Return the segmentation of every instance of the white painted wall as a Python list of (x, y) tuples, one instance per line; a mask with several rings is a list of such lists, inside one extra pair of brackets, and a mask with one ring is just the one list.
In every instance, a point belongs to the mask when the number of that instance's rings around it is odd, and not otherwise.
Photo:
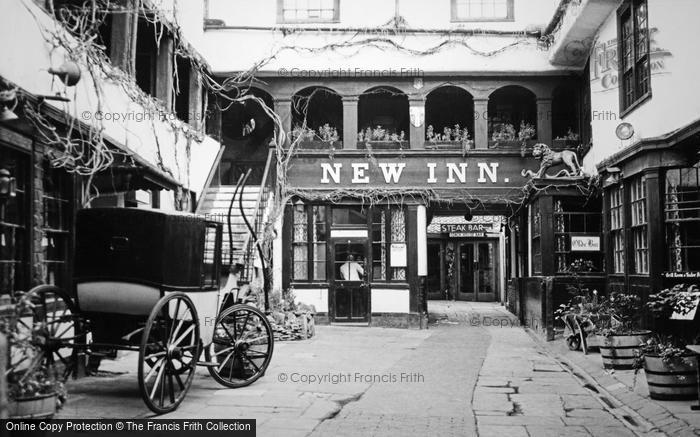
[(294, 288), (294, 293), (297, 303), (303, 303), (309, 305), (314, 305), (316, 312), (327, 313), (328, 311), (328, 289), (302, 289)]
[(403, 289), (399, 290), (395, 289), (371, 289), (371, 313), (409, 313), (409, 308), (410, 293), (408, 289)]
[[(325, 51), (321, 54), (298, 51), (295, 47), (317, 48), (330, 44), (379, 36), (411, 49), (421, 51), (440, 46), (445, 40), (445, 35), (408, 33), (394, 36), (377, 29), (394, 18), (394, 0), (340, 0), (340, 23), (303, 24), (304, 27), (358, 27), (367, 30), (358, 35), (354, 32), (307, 32), (284, 35), (281, 31), (241, 29), (210, 29), (205, 32), (202, 52), (210, 62), (214, 72), (222, 73), (247, 70), (263, 59), (274, 56), (258, 70), (264, 74), (303, 77), (311, 75), (323, 75), (325, 70), (342, 69), (348, 77), (354, 77), (357, 70), (395, 70), (394, 76), (400, 76), (402, 69), (412, 78), (411, 70), (442, 73), (457, 72), (524, 72), (537, 73), (561, 71), (562, 67), (553, 67), (548, 61), (548, 51), (538, 47), (536, 39), (507, 36), (469, 36), (453, 34), (448, 44), (430, 55), (419, 55), (397, 50), (387, 45), (380, 47), (365, 46)], [(483, 29), (513, 31), (523, 31), (544, 27), (553, 15), (555, 2), (551, 0), (515, 0), (515, 22), (452, 23), (450, 13), (451, 1), (402, 0), (400, 4), (400, 12), (410, 28), (431, 29)], [(210, 18), (221, 19), (229, 26), (280, 27), (277, 21), (277, 0), (265, 0), (253, 2), (242, 0), (210, 0)], [(300, 25), (283, 24), (286, 29)], [(491, 53), (495, 56), (484, 56), (480, 53)]]
[[(665, 0), (648, 0), (650, 29), (658, 29), (652, 32), (652, 53), (652, 69), (651, 82), (652, 98), (621, 119), (619, 101), (619, 87), (614, 82), (617, 75), (617, 66), (607, 71), (601, 71), (601, 62), (595, 62), (596, 57), (604, 56), (605, 52), (600, 47), (591, 60), (591, 97), (593, 148), (586, 158), (584, 165), (590, 171), (594, 170), (595, 164), (642, 139), (667, 134), (700, 118), (700, 88), (697, 84), (697, 73), (700, 67), (697, 44), (700, 39), (700, 26), (696, 23), (700, 13), (700, 2), (696, 0), (675, 0), (672, 6)], [(601, 28), (598, 38), (598, 45), (616, 41), (617, 35), (616, 14), (612, 13)], [(636, 135), (628, 141), (620, 141), (615, 135), (615, 129), (621, 121), (632, 123)]]
[[(46, 32), (56, 29), (56, 22), (31, 0), (5, 0), (0, 18), (0, 51), (2, 58), (0, 65), (0, 75), (33, 94), (44, 95), (63, 94), (72, 101), (68, 103), (46, 101), (46, 104), (55, 106), (78, 119), (96, 126), (95, 115), (99, 109), (103, 113), (132, 114), (130, 121), (103, 120), (103, 126), (107, 137), (153, 164), (157, 162), (158, 142), (165, 166), (172, 170), (174, 177), (186, 187), (200, 193), (219, 147), (216, 141), (208, 137), (191, 143), (191, 166), (187, 166), (186, 140), (182, 134), (175, 134), (182, 123), (176, 120), (172, 125), (168, 122), (144, 120), (143, 114), (152, 112), (131, 100), (120, 86), (101, 77), (93, 79), (85, 66), (85, 61), (81, 62), (82, 78), (76, 86), (68, 88), (46, 71), (51, 67), (58, 67), (66, 60), (66, 54), (62, 48), (54, 48), (45, 40)], [(102, 88), (105, 98), (99, 101), (95, 90), (96, 84)], [(165, 210), (169, 206), (164, 198), (162, 204)]]

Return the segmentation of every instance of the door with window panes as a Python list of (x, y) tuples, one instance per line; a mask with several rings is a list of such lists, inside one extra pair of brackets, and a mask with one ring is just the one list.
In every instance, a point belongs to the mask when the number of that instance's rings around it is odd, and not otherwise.
[(332, 321), (337, 322), (369, 322), (370, 309), (368, 239), (367, 223), (369, 208), (360, 206), (332, 206), (331, 211), (331, 254), (332, 258), (330, 303), (332, 308)]

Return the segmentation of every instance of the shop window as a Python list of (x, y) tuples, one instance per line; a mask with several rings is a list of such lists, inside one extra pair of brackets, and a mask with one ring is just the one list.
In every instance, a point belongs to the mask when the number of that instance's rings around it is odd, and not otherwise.
[(650, 54), (647, 0), (627, 0), (620, 9), (618, 13), (618, 32), (619, 36), (618, 51), (621, 55), (619, 64), (620, 74), (620, 103), (622, 111), (627, 111), (646, 98), (651, 95), (650, 78)]
[(677, 272), (700, 271), (700, 163), (688, 168), (668, 170), (666, 174), (665, 205), (665, 215), (667, 246), (669, 251), (668, 256), (668, 271)]
[(69, 260), (73, 210), (72, 179), (70, 175), (61, 169), (52, 168), (49, 162), (45, 160), (43, 178), (43, 231), (42, 242), (45, 283), (55, 285), (65, 289), (69, 288), (69, 279), (70, 269)]
[(452, 0), (452, 21), (506, 21), (513, 20), (514, 16), (513, 11), (513, 0)]
[(278, 22), (283, 23), (306, 22), (327, 22), (338, 21), (339, 17), (339, 0), (278, 0)]
[(332, 207), (332, 224), (335, 226), (350, 226), (359, 227), (357, 226), (366, 227), (367, 225), (367, 218), (368, 208), (361, 206), (345, 206), (341, 207)]
[(292, 279), (296, 281), (305, 281), (309, 280), (320, 281), (326, 281), (326, 243), (327, 239), (326, 226), (326, 206), (311, 206), (299, 203), (293, 205), (292, 267)]
[(20, 290), (24, 291), (28, 290), (29, 282), (28, 230), (32, 219), (28, 213), (28, 204), (30, 193), (30, 180), (28, 168), (28, 159), (23, 155), (1, 146), (0, 151), (0, 169), (8, 170), (10, 174), (16, 181), (16, 196), (10, 198), (0, 205), (0, 294), (11, 294)]
[(598, 272), (603, 271), (602, 252), (598, 250), (593, 251), (572, 249), (572, 239), (581, 236), (599, 237), (602, 230), (602, 218), (600, 212), (592, 212), (600, 209), (578, 199), (555, 199), (554, 208), (555, 269), (558, 274), (568, 274), (573, 263), (579, 261), (588, 264), (586, 271)]
[(406, 267), (401, 259), (391, 259), (392, 252), (396, 258), (400, 254), (406, 254), (406, 236), (405, 213), (404, 209), (399, 207), (383, 208), (375, 207), (372, 213), (372, 281), (376, 282), (385, 281), (406, 281)]
[(610, 239), (612, 251), (613, 273), (624, 273), (625, 269), (625, 244), (623, 207), (623, 187), (621, 183), (619, 186), (612, 188), (609, 192), (609, 211), (610, 233)]
[(634, 261), (633, 272), (639, 274), (649, 274), (648, 255), (648, 236), (646, 205), (646, 178), (642, 176), (633, 180), (630, 186), (631, 225)]

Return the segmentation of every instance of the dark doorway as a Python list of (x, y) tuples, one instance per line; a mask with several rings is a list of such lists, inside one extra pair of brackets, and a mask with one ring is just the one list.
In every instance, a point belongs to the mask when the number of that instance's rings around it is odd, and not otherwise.
[(366, 263), (367, 241), (366, 237), (358, 239), (349, 239), (337, 240), (332, 243), (333, 263), (333, 285), (331, 294), (333, 314), (333, 321), (342, 323), (353, 322), (368, 322), (370, 309), (369, 296), (369, 288), (367, 278)]

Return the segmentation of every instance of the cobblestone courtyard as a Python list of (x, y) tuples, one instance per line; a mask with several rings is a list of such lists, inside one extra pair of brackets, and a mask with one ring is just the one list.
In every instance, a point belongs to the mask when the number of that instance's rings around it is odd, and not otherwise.
[[(459, 436), (628, 436), (648, 434), (640, 419), (611, 405), (599, 392), (557, 361), (499, 305), (431, 302), (431, 328), (423, 331), (353, 327), (327, 326), (318, 327), (316, 337), (310, 340), (276, 344), (273, 361), (265, 377), (251, 386), (236, 390), (222, 389), (204, 369), (200, 370), (186, 399), (176, 412), (162, 418), (256, 418), (259, 436), (396, 436), (419, 435)], [(130, 354), (103, 365), (104, 375), (71, 382), (69, 401), (60, 417), (121, 418), (151, 417), (138, 394), (135, 356)]]

